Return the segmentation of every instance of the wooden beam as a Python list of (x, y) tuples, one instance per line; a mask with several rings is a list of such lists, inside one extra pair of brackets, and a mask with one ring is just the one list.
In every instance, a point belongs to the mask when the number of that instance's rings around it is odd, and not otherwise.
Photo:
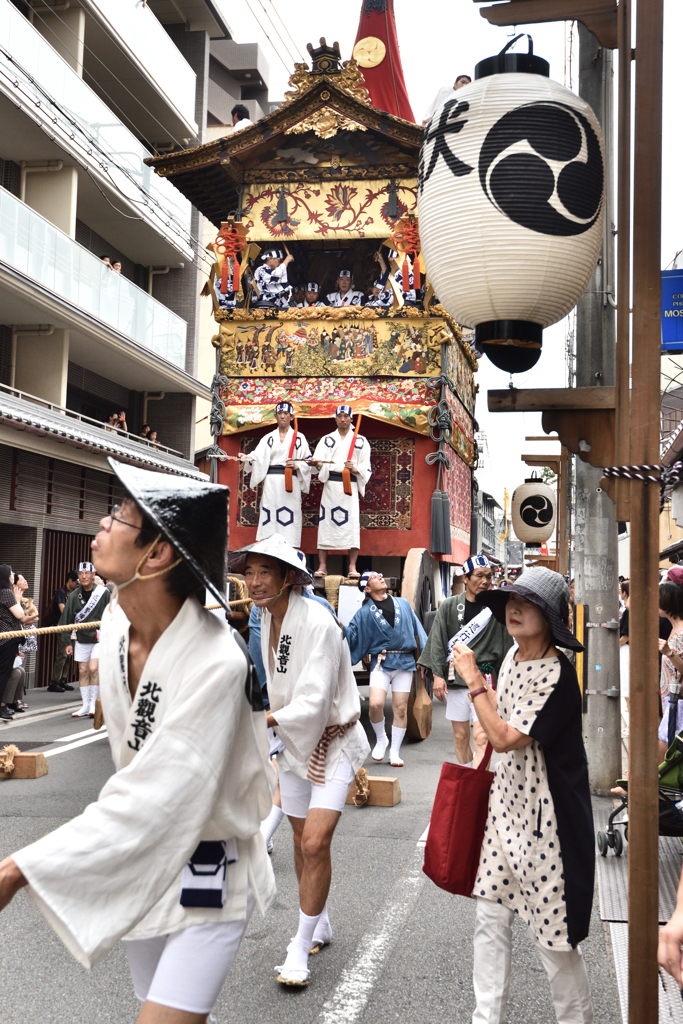
[(526, 436), (525, 439), (527, 441), (555, 441), (560, 442), (559, 436), (555, 435), (545, 435), (541, 436)]
[(560, 465), (562, 457), (561, 454), (555, 455), (533, 454), (523, 454), (520, 460), (532, 467), (537, 466), (546, 466), (551, 469), (557, 474), (557, 469)]
[(602, 46), (615, 50), (618, 45), (618, 10), (616, 0), (511, 0), (511, 2), (501, 3), (481, 9), (480, 14), (491, 24), (498, 26), (518, 25), (567, 20), (577, 20), (583, 23), (589, 31), (594, 34)]
[(615, 409), (615, 387), (583, 387), (581, 388), (517, 389), (513, 388), (488, 391), (488, 408), (490, 412), (541, 411), (541, 412), (559, 410), (563, 411), (606, 410)]

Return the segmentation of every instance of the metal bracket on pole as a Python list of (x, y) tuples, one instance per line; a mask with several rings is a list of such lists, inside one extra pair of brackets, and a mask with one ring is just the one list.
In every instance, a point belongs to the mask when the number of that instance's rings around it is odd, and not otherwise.
[(605, 628), (609, 630), (619, 630), (619, 621), (615, 619), (612, 619), (606, 622), (584, 622), (584, 628)]

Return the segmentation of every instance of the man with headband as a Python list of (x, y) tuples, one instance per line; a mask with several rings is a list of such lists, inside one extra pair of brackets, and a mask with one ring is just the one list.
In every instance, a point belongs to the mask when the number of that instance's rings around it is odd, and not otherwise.
[(403, 766), (400, 750), (407, 727), (407, 711), (413, 676), (416, 669), (415, 656), (416, 648), (423, 649), (428, 637), (408, 600), (389, 596), (386, 581), (381, 573), (369, 571), (360, 576), (359, 587), (366, 595), (364, 603), (353, 617), (345, 632), (349, 645), (352, 663), (356, 663), (368, 655), (372, 656), (369, 686), (369, 717), (376, 736), (376, 745), (372, 752), (373, 761), (382, 761), (390, 742), (385, 730), (384, 706), (387, 693), (391, 688), (393, 717), (390, 753), (390, 764), (395, 767)]
[[(447, 704), (446, 717), (452, 723), (456, 758), (461, 764), (473, 766), (482, 760), (486, 746), (486, 737), (478, 720), (465, 683), (455, 671), (451, 659), (451, 651), (456, 640), (467, 644), (475, 653), (479, 670), (494, 685), (503, 660), (513, 641), (504, 626), (487, 609), (476, 603), (477, 595), (492, 588), (492, 569), (485, 555), (477, 555), (468, 559), (463, 565), (465, 592), (447, 599), (439, 606), (426, 645), (417, 663), (432, 671), (434, 678), (433, 696)], [(470, 742), (470, 722), (475, 749), (474, 761)]]
[[(250, 488), (255, 489), (263, 480), (263, 489), (256, 540), (265, 539), (278, 532), (295, 548), (301, 545), (302, 514), (301, 508), (302, 494), (307, 494), (310, 488), (311, 470), (307, 460), (311, 453), (306, 437), (298, 431), (295, 435), (291, 425), (294, 413), (293, 406), (287, 400), (276, 404), (275, 414), (277, 427), (261, 438), (254, 452), (247, 456), (241, 456), (247, 466), (251, 466)], [(291, 491), (287, 491), (287, 477), (284, 470), (291, 468)]]
[(300, 988), (309, 982), (308, 960), (311, 950), (331, 942), (332, 935), (326, 904), (331, 878), (331, 841), (353, 779), (370, 750), (360, 719), (360, 701), (347, 643), (337, 619), (318, 603), (301, 597), (293, 589), (312, 582), (298, 554), (282, 537), (274, 536), (229, 555), (230, 570), (244, 574), (250, 598), (261, 611), (261, 650), (270, 704), (266, 725), (275, 730), (284, 747), (278, 754), (281, 806), (293, 826), (295, 863), (299, 884), (300, 909), (298, 930), (289, 945), (284, 963), (275, 968), (279, 983)]
[(288, 308), (292, 289), (288, 279), (287, 267), (293, 260), (292, 256), (288, 255), (283, 259), (282, 250), (275, 248), (269, 248), (261, 255), (262, 265), (257, 268), (254, 275), (255, 282), (259, 290), (259, 304), (274, 306), (281, 308)]
[[(360, 549), (360, 521), (359, 496), (364, 496), (366, 487), (371, 475), (371, 450), (368, 440), (359, 433), (355, 438), (351, 430), (353, 411), (351, 406), (343, 404), (337, 407), (336, 416), (337, 429), (320, 440), (310, 463), (317, 468), (319, 481), (324, 484), (319, 513), (318, 536), (319, 567), (315, 574), (318, 578), (327, 574), (327, 550), (347, 550), (349, 559), (348, 576), (359, 577), (356, 566), (357, 559)], [(351, 495), (345, 492), (343, 481), (343, 469), (349, 470), (351, 477)]]
[(364, 301), (364, 297), (362, 292), (354, 289), (353, 284), (353, 275), (351, 270), (345, 269), (339, 271), (337, 282), (338, 287), (336, 292), (328, 293), (326, 297), (327, 305), (337, 307), (360, 306)]
[(320, 300), (319, 291), (319, 285), (315, 282), (309, 282), (306, 285), (303, 301), (297, 303), (298, 308), (313, 307), (321, 307), (326, 304)]
[(0, 909), (24, 886), (68, 949), (86, 968), (95, 965), (123, 937), (137, 997), (144, 1005), (138, 1020), (147, 1024), (196, 1024), (210, 1013), (230, 968), (255, 904), (264, 912), (274, 895), (274, 878), (259, 825), (270, 809), (276, 774), (267, 759), (266, 727), (260, 688), (243, 641), (227, 623), (204, 608), (206, 591), (225, 608), (225, 564), (228, 528), (228, 489), (208, 482), (139, 469), (110, 459), (110, 464), (127, 497), (103, 521), (91, 547), (96, 570), (118, 585), (101, 627), (100, 675), (102, 703), (116, 772), (81, 815), (0, 863)]
[[(96, 700), (99, 695), (99, 678), (98, 674), (99, 654), (98, 631), (96, 626), (74, 631), (75, 639), (64, 647), (67, 657), (73, 653), (78, 667), (82, 707), (71, 715), (73, 717), (94, 717)], [(77, 623), (100, 622), (112, 596), (104, 585), (94, 585), (95, 577), (95, 567), (91, 562), (85, 561), (78, 564), (78, 576), (79, 586), (69, 594), (58, 624), (65, 625)]]

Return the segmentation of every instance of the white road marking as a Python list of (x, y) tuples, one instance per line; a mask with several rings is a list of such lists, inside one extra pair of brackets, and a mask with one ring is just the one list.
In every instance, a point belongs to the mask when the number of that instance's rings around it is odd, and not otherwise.
[(359, 1019), (368, 1001), (375, 983), (382, 971), (386, 960), (399, 936), (401, 929), (417, 898), (425, 880), (420, 863), (403, 882), (401, 895), (381, 911), (376, 929), (363, 936), (353, 962), (342, 973), (341, 978), (330, 999), (325, 1002), (319, 1021), (323, 1024), (352, 1024)]
[(44, 752), (46, 758), (71, 750), (76, 749), (107, 737), (107, 732), (101, 731), (92, 735), (88, 735), (85, 739), (64, 745)]
[[(70, 734), (67, 736), (59, 737), (52, 742), (66, 742), (82, 738), (94, 733), (92, 725), (89, 730), (85, 729), (75, 733)], [(103, 734), (106, 734), (106, 726), (103, 729)]]
[(420, 837), (417, 843), (418, 848), (424, 848), (426, 844), (430, 826), (429, 823)]
[(5, 730), (45, 721), (60, 716), (64, 716), (73, 709), (77, 709), (78, 705), (74, 703), (66, 706), (57, 710), (45, 713), (37, 712), (27, 712), (10, 722), (4, 722), (0, 728), (0, 732), (4, 732)]

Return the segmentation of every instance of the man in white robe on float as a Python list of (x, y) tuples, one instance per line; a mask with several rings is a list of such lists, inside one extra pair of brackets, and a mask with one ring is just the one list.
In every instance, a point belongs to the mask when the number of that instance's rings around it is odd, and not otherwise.
[(261, 611), (261, 650), (271, 708), (266, 719), (268, 727), (274, 729), (284, 748), (278, 754), (281, 807), (293, 826), (295, 863), (299, 884), (300, 905), (298, 930), (288, 946), (285, 962), (276, 968), (277, 980), (285, 986), (304, 987), (309, 979), (308, 957), (312, 951), (332, 941), (332, 931), (326, 909), (331, 879), (331, 841), (354, 776), (371, 750), (360, 720), (360, 703), (348, 645), (338, 620), (316, 601), (304, 599), (292, 588), (312, 583), (299, 555), (282, 537), (274, 536), (229, 555), (229, 569), (244, 574), (250, 598)]
[(310, 448), (304, 435), (291, 427), (294, 416), (293, 406), (287, 400), (277, 404), (275, 412), (278, 427), (261, 438), (255, 450), (247, 456), (240, 456), (247, 465), (251, 465), (250, 488), (255, 489), (259, 483), (264, 482), (256, 540), (266, 539), (276, 533), (284, 537), (293, 547), (299, 548), (301, 543), (302, 517), (301, 503), (303, 494), (307, 494), (310, 488), (311, 468), (306, 460), (310, 458)]
[[(353, 411), (350, 405), (338, 405), (335, 416), (337, 429), (320, 439), (310, 463), (318, 469), (318, 478), (324, 485), (319, 512), (318, 539), (319, 567), (314, 576), (321, 577), (327, 574), (327, 550), (347, 550), (349, 559), (348, 577), (360, 578), (356, 565), (360, 547), (360, 521), (359, 496), (364, 496), (366, 487), (371, 475), (371, 449), (367, 438), (351, 430)], [(351, 475), (344, 480), (345, 469)]]
[(256, 903), (264, 913), (274, 896), (274, 877), (259, 826), (270, 810), (276, 778), (269, 757), (260, 685), (242, 639), (224, 620), (204, 609), (206, 590), (226, 609), (225, 568), (228, 527), (228, 488), (207, 482), (144, 470), (108, 460), (128, 496), (105, 517), (91, 547), (96, 570), (118, 585), (103, 617), (100, 642), (101, 698), (115, 770), (95, 801), (78, 817), (0, 862), (0, 910), (23, 885), (72, 955), (88, 969), (101, 960), (120, 939), (124, 939), (136, 995), (142, 1004), (137, 1024), (205, 1024), (231, 966)]

